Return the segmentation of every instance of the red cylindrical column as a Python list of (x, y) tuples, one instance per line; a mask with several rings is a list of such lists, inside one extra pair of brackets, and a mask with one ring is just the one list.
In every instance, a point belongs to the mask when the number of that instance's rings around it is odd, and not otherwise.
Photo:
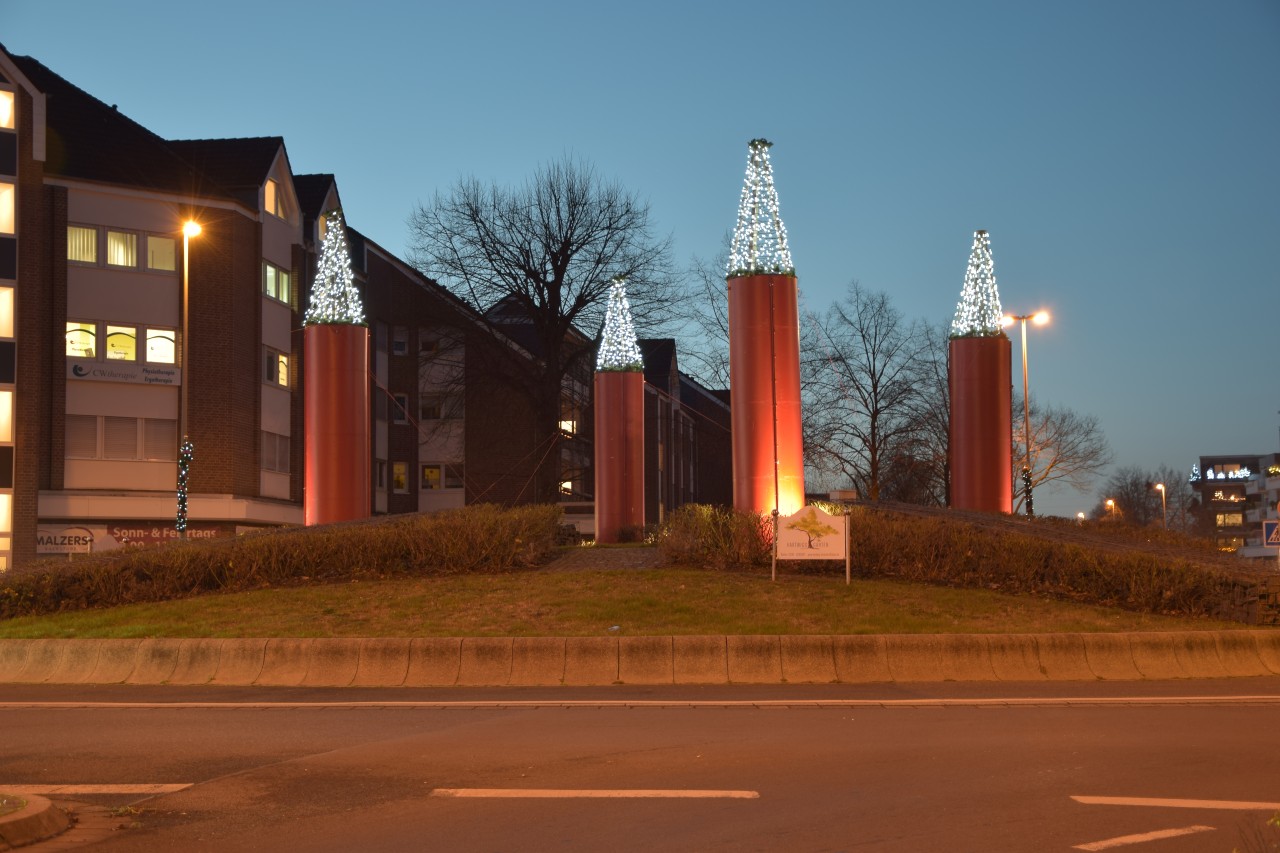
[(776, 508), (784, 515), (794, 513), (804, 506), (803, 442), (801, 424), (797, 279), (793, 276), (769, 274), (728, 279), (734, 507), (741, 510), (766, 513)]
[(307, 526), (369, 517), (371, 501), (370, 460), (370, 396), (368, 378), (368, 330), (366, 326), (350, 324), (309, 324), (304, 329), (305, 382), (304, 401), (305, 468), (304, 522)]
[(602, 543), (618, 542), (622, 528), (644, 525), (644, 379), (641, 371), (599, 371), (595, 374), (594, 405), (595, 445), (595, 511), (596, 541)]
[(955, 338), (950, 343), (949, 389), (951, 410), (950, 431), (951, 507), (961, 509), (1008, 513), (1012, 511), (1012, 485), (1011, 343), (1004, 335), (994, 336)]

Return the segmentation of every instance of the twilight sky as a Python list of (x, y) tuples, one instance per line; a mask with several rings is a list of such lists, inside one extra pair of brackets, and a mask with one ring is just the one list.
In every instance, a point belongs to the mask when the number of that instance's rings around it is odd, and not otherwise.
[[(513, 184), (562, 154), (577, 154), (648, 201), (658, 232), (674, 236), (677, 261), (714, 256), (734, 224), (750, 138), (772, 139), (772, 164), (805, 309), (823, 311), (853, 281), (887, 294), (906, 317), (949, 323), (962, 288), (974, 228), (989, 229), (1001, 300), (1007, 312), (1052, 311), (1052, 326), (1028, 329), (1032, 397), (1098, 417), (1119, 465), (1190, 467), (1201, 454), (1280, 451), (1280, 1), (1079, 0), (1069, 3), (981, 0), (773, 2), (708, 0), (489, 2), (232, 0), (190, 5), (138, 0), (125, 4), (0, 0), (0, 39), (167, 139), (282, 135), (295, 173), (334, 172), (349, 223), (386, 247), (404, 253), (410, 209), (465, 176)], [(1091, 507), (1103, 487), (1100, 479), (1089, 493), (1037, 490), (1037, 511), (1068, 516)]]

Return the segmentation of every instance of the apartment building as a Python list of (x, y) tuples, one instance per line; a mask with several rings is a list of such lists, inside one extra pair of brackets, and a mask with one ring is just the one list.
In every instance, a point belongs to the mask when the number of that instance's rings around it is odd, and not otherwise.
[[(334, 174), (295, 175), (282, 138), (166, 140), (61, 77), (33, 58), (11, 54), (0, 44), (0, 571), (39, 556), (79, 553), (177, 538), (179, 448), (185, 435), (194, 447), (186, 490), (187, 536), (199, 539), (303, 522), (304, 388), (302, 319), (331, 213), (343, 206)], [(584, 354), (561, 388), (559, 431), (549, 441), (526, 397), (517, 393), (538, 353), (526, 318), (511, 304), (498, 304), (483, 316), (347, 222), (348, 248), (370, 331), (371, 441), (371, 513), (430, 512), (477, 502), (516, 503), (553, 498), (580, 505), (592, 500), (591, 338), (573, 329), (565, 345)], [(663, 450), (655, 460), (660, 508), (728, 491), (731, 474), (694, 465), (693, 428), (680, 419), (696, 384), (676, 371), (660, 383), (675, 432), (654, 437)], [(702, 388), (714, 420), (728, 407)]]

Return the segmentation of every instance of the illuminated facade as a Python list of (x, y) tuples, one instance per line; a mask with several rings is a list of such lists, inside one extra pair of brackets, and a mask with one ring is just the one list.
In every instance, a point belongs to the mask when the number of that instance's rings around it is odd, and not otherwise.
[(1233, 551), (1244, 557), (1276, 559), (1277, 550), (1262, 545), (1262, 522), (1280, 520), (1280, 454), (1259, 455), (1237, 454), (1199, 457), (1199, 463), (1193, 468), (1190, 485), (1199, 497), (1198, 514), (1201, 530), (1212, 536), (1221, 550)]

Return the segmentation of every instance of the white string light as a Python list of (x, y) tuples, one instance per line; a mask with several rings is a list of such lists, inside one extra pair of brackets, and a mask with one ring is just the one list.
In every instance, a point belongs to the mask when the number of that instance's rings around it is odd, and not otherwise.
[(763, 139), (754, 139), (749, 142), (749, 157), (732, 244), (727, 278), (758, 274), (795, 275), (784, 225), (780, 217), (778, 198), (774, 184), (768, 150), (773, 143)]
[(961, 297), (951, 327), (951, 337), (965, 337), (994, 336), (1002, 334), (1002, 310), (993, 268), (992, 254), (988, 234), (984, 229), (974, 232), (974, 239)]
[(625, 289), (625, 278), (619, 277), (613, 279), (608, 301), (597, 362), (597, 371), (639, 371), (644, 369)]
[(326, 215), (326, 232), (309, 305), (304, 318), (304, 324), (352, 324), (363, 325), (365, 321), (359, 293), (355, 286), (345, 232), (340, 211), (336, 210)]

